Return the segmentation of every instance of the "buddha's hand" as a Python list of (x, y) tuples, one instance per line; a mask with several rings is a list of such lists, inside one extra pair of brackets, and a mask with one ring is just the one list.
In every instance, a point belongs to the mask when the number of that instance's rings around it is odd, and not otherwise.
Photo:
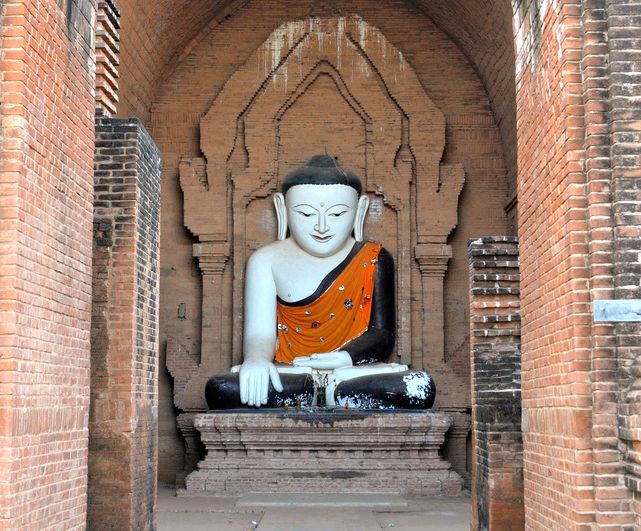
[(313, 369), (335, 369), (340, 367), (351, 366), (353, 365), (351, 357), (347, 351), (342, 350), (326, 353), (316, 353), (309, 356), (295, 357), (292, 363), (294, 367), (309, 367)]
[(247, 360), (242, 364), (239, 373), (240, 395), (241, 403), (258, 407), (267, 403), (269, 385), (270, 379), (274, 388), (278, 393), (284, 390), (276, 367), (269, 360), (257, 358)]

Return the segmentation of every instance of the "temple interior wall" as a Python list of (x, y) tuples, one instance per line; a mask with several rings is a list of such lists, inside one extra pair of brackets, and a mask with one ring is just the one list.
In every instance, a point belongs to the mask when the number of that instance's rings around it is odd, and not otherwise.
[[(469, 328), (466, 242), (471, 237), (509, 232), (507, 217), (504, 211), (508, 190), (501, 138), (483, 85), (468, 61), (453, 42), (422, 13), (404, 2), (376, 2), (358, 1), (331, 4), (341, 13), (357, 13), (380, 31), (397, 48), (414, 71), (427, 95), (445, 117), (445, 148), (442, 164), (463, 164), (466, 181), (458, 203), (458, 225), (448, 240), (453, 250), (444, 283), (445, 360), (434, 360), (426, 365), (437, 381), (439, 407), (466, 409), (469, 405)], [(202, 286), (199, 268), (193, 256), (194, 237), (185, 229), (183, 215), (183, 196), (179, 183), (178, 166), (180, 157), (201, 157), (199, 142), (199, 121), (229, 79), (277, 27), (286, 21), (308, 16), (309, 5), (293, 2), (253, 2), (241, 8), (222, 24), (200, 36), (198, 44), (185, 55), (159, 90), (151, 109), (150, 130), (163, 155), (161, 270), (161, 345), (170, 337), (180, 339), (195, 357), (199, 357)], [(183, 443), (176, 426), (176, 412), (172, 396), (172, 382), (161, 360), (159, 398), (160, 481), (173, 483), (176, 472), (182, 468)], [(339, 144), (312, 119), (306, 137), (288, 137), (283, 155), (296, 157), (299, 164), (308, 154), (302, 155), (310, 144), (322, 145), (323, 137), (328, 150), (339, 149)], [(317, 85), (302, 97), (284, 126), (313, 115), (321, 101), (317, 92), (322, 86)], [(263, 223), (247, 231), (264, 239), (270, 229)], [(371, 217), (365, 229), (370, 237), (376, 238), (376, 220)], [(348, 140), (352, 126), (346, 118), (342, 135)], [(227, 293), (227, 304), (231, 304), (232, 295)]]
[[(205, 33), (225, 24), (250, 1), (244, 0), (155, 0), (152, 5), (135, 0), (119, 0), (118, 5), (122, 11), (121, 63), (119, 70), (121, 85), (119, 92), (118, 114), (123, 117), (137, 116), (148, 126), (151, 113), (150, 103), (154, 100), (168, 74), (200, 41)], [(502, 138), (508, 176), (509, 200), (514, 201), (516, 193), (516, 150), (515, 49), (512, 22), (513, 2), (506, 0), (409, 0), (408, 4), (432, 20), (459, 48), (472, 64), (488, 93), (492, 110)], [(298, 7), (311, 16), (324, 8), (338, 14), (345, 14), (345, 2), (326, 0), (321, 5), (313, 0)], [(516, 205), (512, 204), (509, 209), (511, 228), (516, 231)], [(389, 16), (394, 16), (387, 7), (383, 7)]]

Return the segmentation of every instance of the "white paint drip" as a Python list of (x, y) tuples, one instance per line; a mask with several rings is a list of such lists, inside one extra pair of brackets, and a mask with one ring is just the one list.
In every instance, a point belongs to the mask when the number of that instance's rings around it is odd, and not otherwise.
[(342, 50), (343, 41), (345, 38), (345, 17), (340, 17), (337, 22), (336, 40), (337, 62), (337, 67), (339, 71), (341, 70), (343, 49)]
[(282, 76), (285, 86), (287, 86), (288, 68), (287, 62), (282, 65), (280, 69), (276, 71), (283, 58), (293, 47), (296, 41), (301, 38), (305, 31), (305, 21), (290, 21), (273, 31), (269, 38), (263, 44), (264, 69), (266, 75), (270, 72), (274, 72), (273, 83), (277, 84), (277, 77)]
[[(310, 39), (315, 39), (319, 56), (329, 56), (334, 47), (337, 68), (340, 72), (346, 59), (350, 60), (352, 68), (351, 75), (355, 75), (354, 68), (369, 79), (373, 74), (370, 64), (360, 52), (354, 53), (355, 45), (367, 52), (376, 46), (386, 64), (388, 57), (393, 57), (393, 74), (395, 82), (404, 75), (407, 65), (402, 53), (391, 45), (380, 31), (359, 16), (352, 16), (327, 19), (312, 17), (302, 20), (288, 22), (275, 29), (261, 47), (262, 68), (265, 76), (272, 75), (272, 82), (287, 91), (289, 67), (296, 68), (296, 62), (298, 71), (291, 71), (295, 78), (302, 78), (305, 58), (305, 48)], [(294, 47), (307, 33), (308, 37), (295, 48)], [(290, 53), (288, 60), (283, 59)], [(356, 39), (356, 45), (350, 39)]]
[(355, 409), (395, 409), (395, 407), (391, 405), (384, 405), (381, 400), (373, 398), (367, 394), (355, 394), (347, 396), (338, 396), (337, 405), (344, 408), (346, 405), (350, 408)]
[(369, 26), (363, 19), (359, 17), (354, 17), (356, 18), (359, 31), (359, 43), (361, 47), (365, 50), (368, 33)]

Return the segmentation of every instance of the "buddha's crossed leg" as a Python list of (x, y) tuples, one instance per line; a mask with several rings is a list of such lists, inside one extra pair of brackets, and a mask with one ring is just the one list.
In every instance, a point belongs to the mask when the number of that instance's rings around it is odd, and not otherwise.
[[(277, 393), (270, 383), (267, 402), (263, 407), (278, 408), (286, 406), (310, 406), (314, 404), (315, 382), (327, 385), (327, 405), (332, 406), (361, 409), (429, 409), (433, 404), (436, 392), (434, 382), (426, 372), (406, 369), (406, 366), (392, 365), (348, 367), (330, 371), (312, 371), (308, 369), (296, 369), (286, 365), (277, 365), (284, 390)], [(239, 376), (236, 371), (211, 377), (206, 388), (206, 397), (209, 408), (213, 410), (244, 408), (249, 407), (240, 402)]]

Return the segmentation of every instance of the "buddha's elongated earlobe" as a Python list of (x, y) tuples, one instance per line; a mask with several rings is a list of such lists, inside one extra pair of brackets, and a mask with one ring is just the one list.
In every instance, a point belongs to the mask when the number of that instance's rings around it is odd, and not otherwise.
[(285, 204), (285, 199), (282, 193), (279, 192), (274, 194), (273, 199), (278, 221), (278, 229), (277, 236), (278, 240), (282, 240), (286, 239), (287, 233), (287, 214)]
[(363, 230), (366, 214), (370, 203), (369, 199), (366, 195), (362, 195), (359, 199), (357, 209), (354, 225), (354, 237), (357, 242), (363, 241)]

